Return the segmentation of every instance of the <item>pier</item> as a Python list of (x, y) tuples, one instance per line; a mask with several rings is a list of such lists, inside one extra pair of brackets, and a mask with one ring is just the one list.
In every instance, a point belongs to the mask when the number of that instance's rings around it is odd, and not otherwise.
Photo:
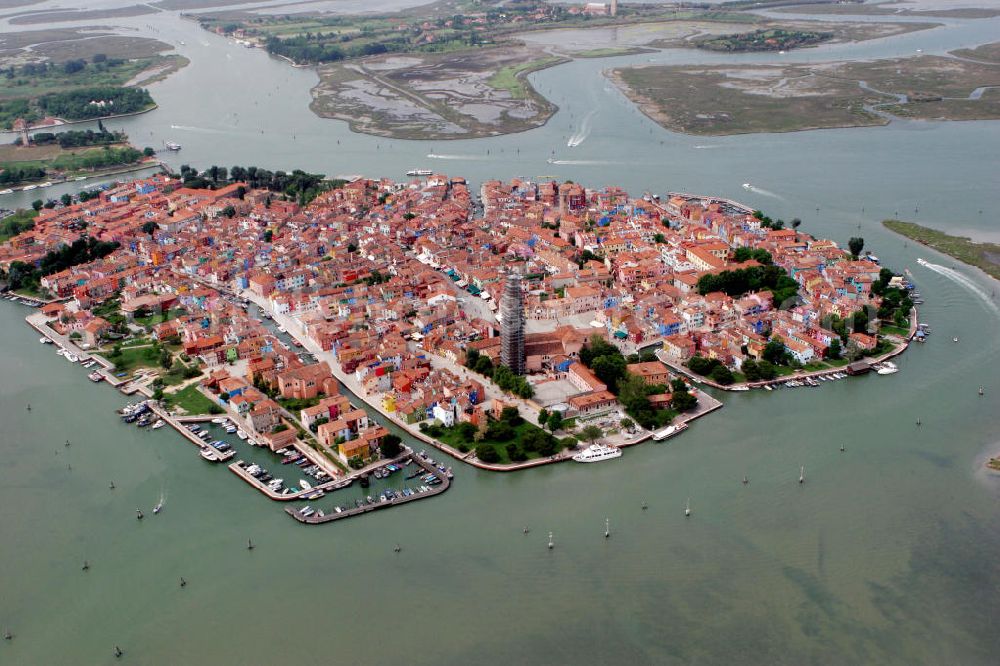
[(342, 512), (321, 515), (315, 514), (307, 517), (302, 515), (299, 510), (291, 507), (286, 507), (285, 512), (301, 523), (313, 525), (320, 524), (364, 514), (379, 510), (438, 495), (449, 489), (452, 480), (444, 473), (435, 467), (426, 459), (409, 450), (408, 455), (412, 456), (413, 461), (429, 473), (436, 474), (441, 481), (440, 485), (434, 486), (428, 491), (404, 497), (400, 496), (390, 499), (343, 510)]

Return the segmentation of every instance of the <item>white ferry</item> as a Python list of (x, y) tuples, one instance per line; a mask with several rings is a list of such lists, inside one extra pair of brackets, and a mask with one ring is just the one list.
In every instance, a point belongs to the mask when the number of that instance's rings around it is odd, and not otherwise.
[(579, 454), (573, 456), (574, 461), (583, 463), (598, 462), (620, 457), (622, 453), (621, 449), (612, 446), (592, 444)]
[(428, 176), (433, 174), (433, 171), (428, 169), (411, 169), (406, 172), (406, 176)]
[(666, 439), (670, 437), (680, 431), (680, 427), (673, 425), (669, 426), (656, 432), (652, 436), (653, 441), (661, 441)]

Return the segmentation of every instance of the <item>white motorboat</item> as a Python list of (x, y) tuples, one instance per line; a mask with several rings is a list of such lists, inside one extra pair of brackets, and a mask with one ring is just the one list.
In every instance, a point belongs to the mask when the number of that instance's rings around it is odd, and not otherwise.
[(159, 429), (165, 426), (166, 424), (162, 419), (158, 419), (152, 426), (151, 429), (154, 430)]
[(573, 456), (573, 460), (577, 462), (587, 463), (604, 461), (620, 457), (622, 453), (621, 449), (616, 447), (597, 444), (592, 444), (578, 454)]
[(214, 424), (221, 424), (225, 422), (225, 418), (214, 418), (210, 421)]
[(677, 432), (677, 426), (671, 425), (662, 430), (658, 431), (651, 436), (654, 441), (661, 441), (669, 437)]
[(13, 194), (14, 190), (10, 188), (5, 188), (7, 189), (0, 190), (0, 195)]
[(411, 169), (406, 172), (406, 176), (428, 176), (433, 174), (433, 171), (428, 169)]
[(876, 373), (880, 375), (889, 375), (898, 372), (898, 368), (895, 364), (890, 361), (885, 361), (876, 369)]
[(248, 434), (242, 430), (238, 429), (236, 433), (240, 440), (247, 440), (248, 436)]
[(79, 361), (79, 357), (73, 353), (67, 352), (66, 354), (65, 352), (65, 357), (68, 361), (72, 363), (76, 363)]
[(304, 480), (300, 480), (299, 483), (300, 487), (304, 490), (308, 490), (312, 489), (312, 486), (308, 482)]
[(206, 460), (212, 462), (218, 462), (219, 460), (214, 450), (210, 447), (203, 447), (200, 453), (201, 457)]
[(178, 143), (170, 141), (164, 143), (166, 148), (171, 151), (180, 151), (182, 146)]
[(52, 344), (53, 342), (50, 338), (46, 337), (41, 337), (39, 340), (40, 343), (45, 344)]

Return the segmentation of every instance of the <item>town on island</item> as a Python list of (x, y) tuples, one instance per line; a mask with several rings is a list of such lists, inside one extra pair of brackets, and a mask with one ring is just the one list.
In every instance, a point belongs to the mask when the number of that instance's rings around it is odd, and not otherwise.
[[(906, 275), (882, 266), (860, 238), (849, 238), (846, 249), (802, 231), (800, 219), (785, 222), (726, 198), (680, 193), (631, 195), (618, 187), (517, 179), (484, 182), (476, 196), (463, 178), (419, 170), (400, 182), (388, 179), (331, 180), (315, 174), (242, 167), (183, 168), (178, 172), (100, 186), (83, 197), (33, 210), (0, 247), (0, 282), (7, 298), (36, 306), (26, 321), (68, 361), (86, 366), (94, 383), (107, 382), (139, 400), (121, 410), (122, 420), (152, 429), (174, 427), (209, 462), (220, 463), (274, 501), (317, 501), (330, 494), (335, 500), (325, 508), (286, 504), (289, 515), (303, 523), (323, 523), (435, 495), (450, 487), (452, 467), (404, 444), (401, 432), (453, 459), (487, 470), (509, 471), (563, 461), (594, 462), (618, 458), (626, 446), (678, 436), (691, 421), (721, 408), (720, 392), (819, 385), (851, 375), (897, 372), (890, 358), (930, 334), (915, 313), (921, 299)], [(398, 474), (407, 480), (350, 503), (336, 503), (336, 490)]]

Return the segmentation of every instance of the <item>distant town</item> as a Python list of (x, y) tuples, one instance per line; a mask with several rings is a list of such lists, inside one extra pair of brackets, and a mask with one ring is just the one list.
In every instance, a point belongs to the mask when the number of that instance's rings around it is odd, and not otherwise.
[[(595, 190), (574, 182), (487, 181), (475, 195), (463, 178), (423, 172), (403, 182), (360, 178), (349, 182), (244, 167), (185, 169), (181, 176), (161, 175), (110, 186), (77, 203), (44, 207), (0, 248), (1, 275), (10, 291), (45, 303), (28, 321), (69, 358), (98, 366), (91, 378), (149, 398), (156, 414), (178, 428), (186, 419), (216, 417), (261, 447), (312, 461), (330, 485), (377, 468), (401, 454), (395, 426), (460, 460), (486, 469), (506, 470), (570, 459), (586, 462), (620, 455), (620, 447), (679, 434), (690, 421), (722, 406), (703, 387), (734, 390), (810, 385), (877, 368), (881, 375), (896, 371), (889, 358), (926, 331), (916, 325), (913, 286), (864, 251), (864, 239), (850, 238), (847, 249), (802, 231), (800, 220), (779, 221), (728, 199), (691, 194), (632, 195), (612, 185)], [(234, 471), (265, 491), (240, 462)], [(270, 487), (273, 498), (302, 495)]]

